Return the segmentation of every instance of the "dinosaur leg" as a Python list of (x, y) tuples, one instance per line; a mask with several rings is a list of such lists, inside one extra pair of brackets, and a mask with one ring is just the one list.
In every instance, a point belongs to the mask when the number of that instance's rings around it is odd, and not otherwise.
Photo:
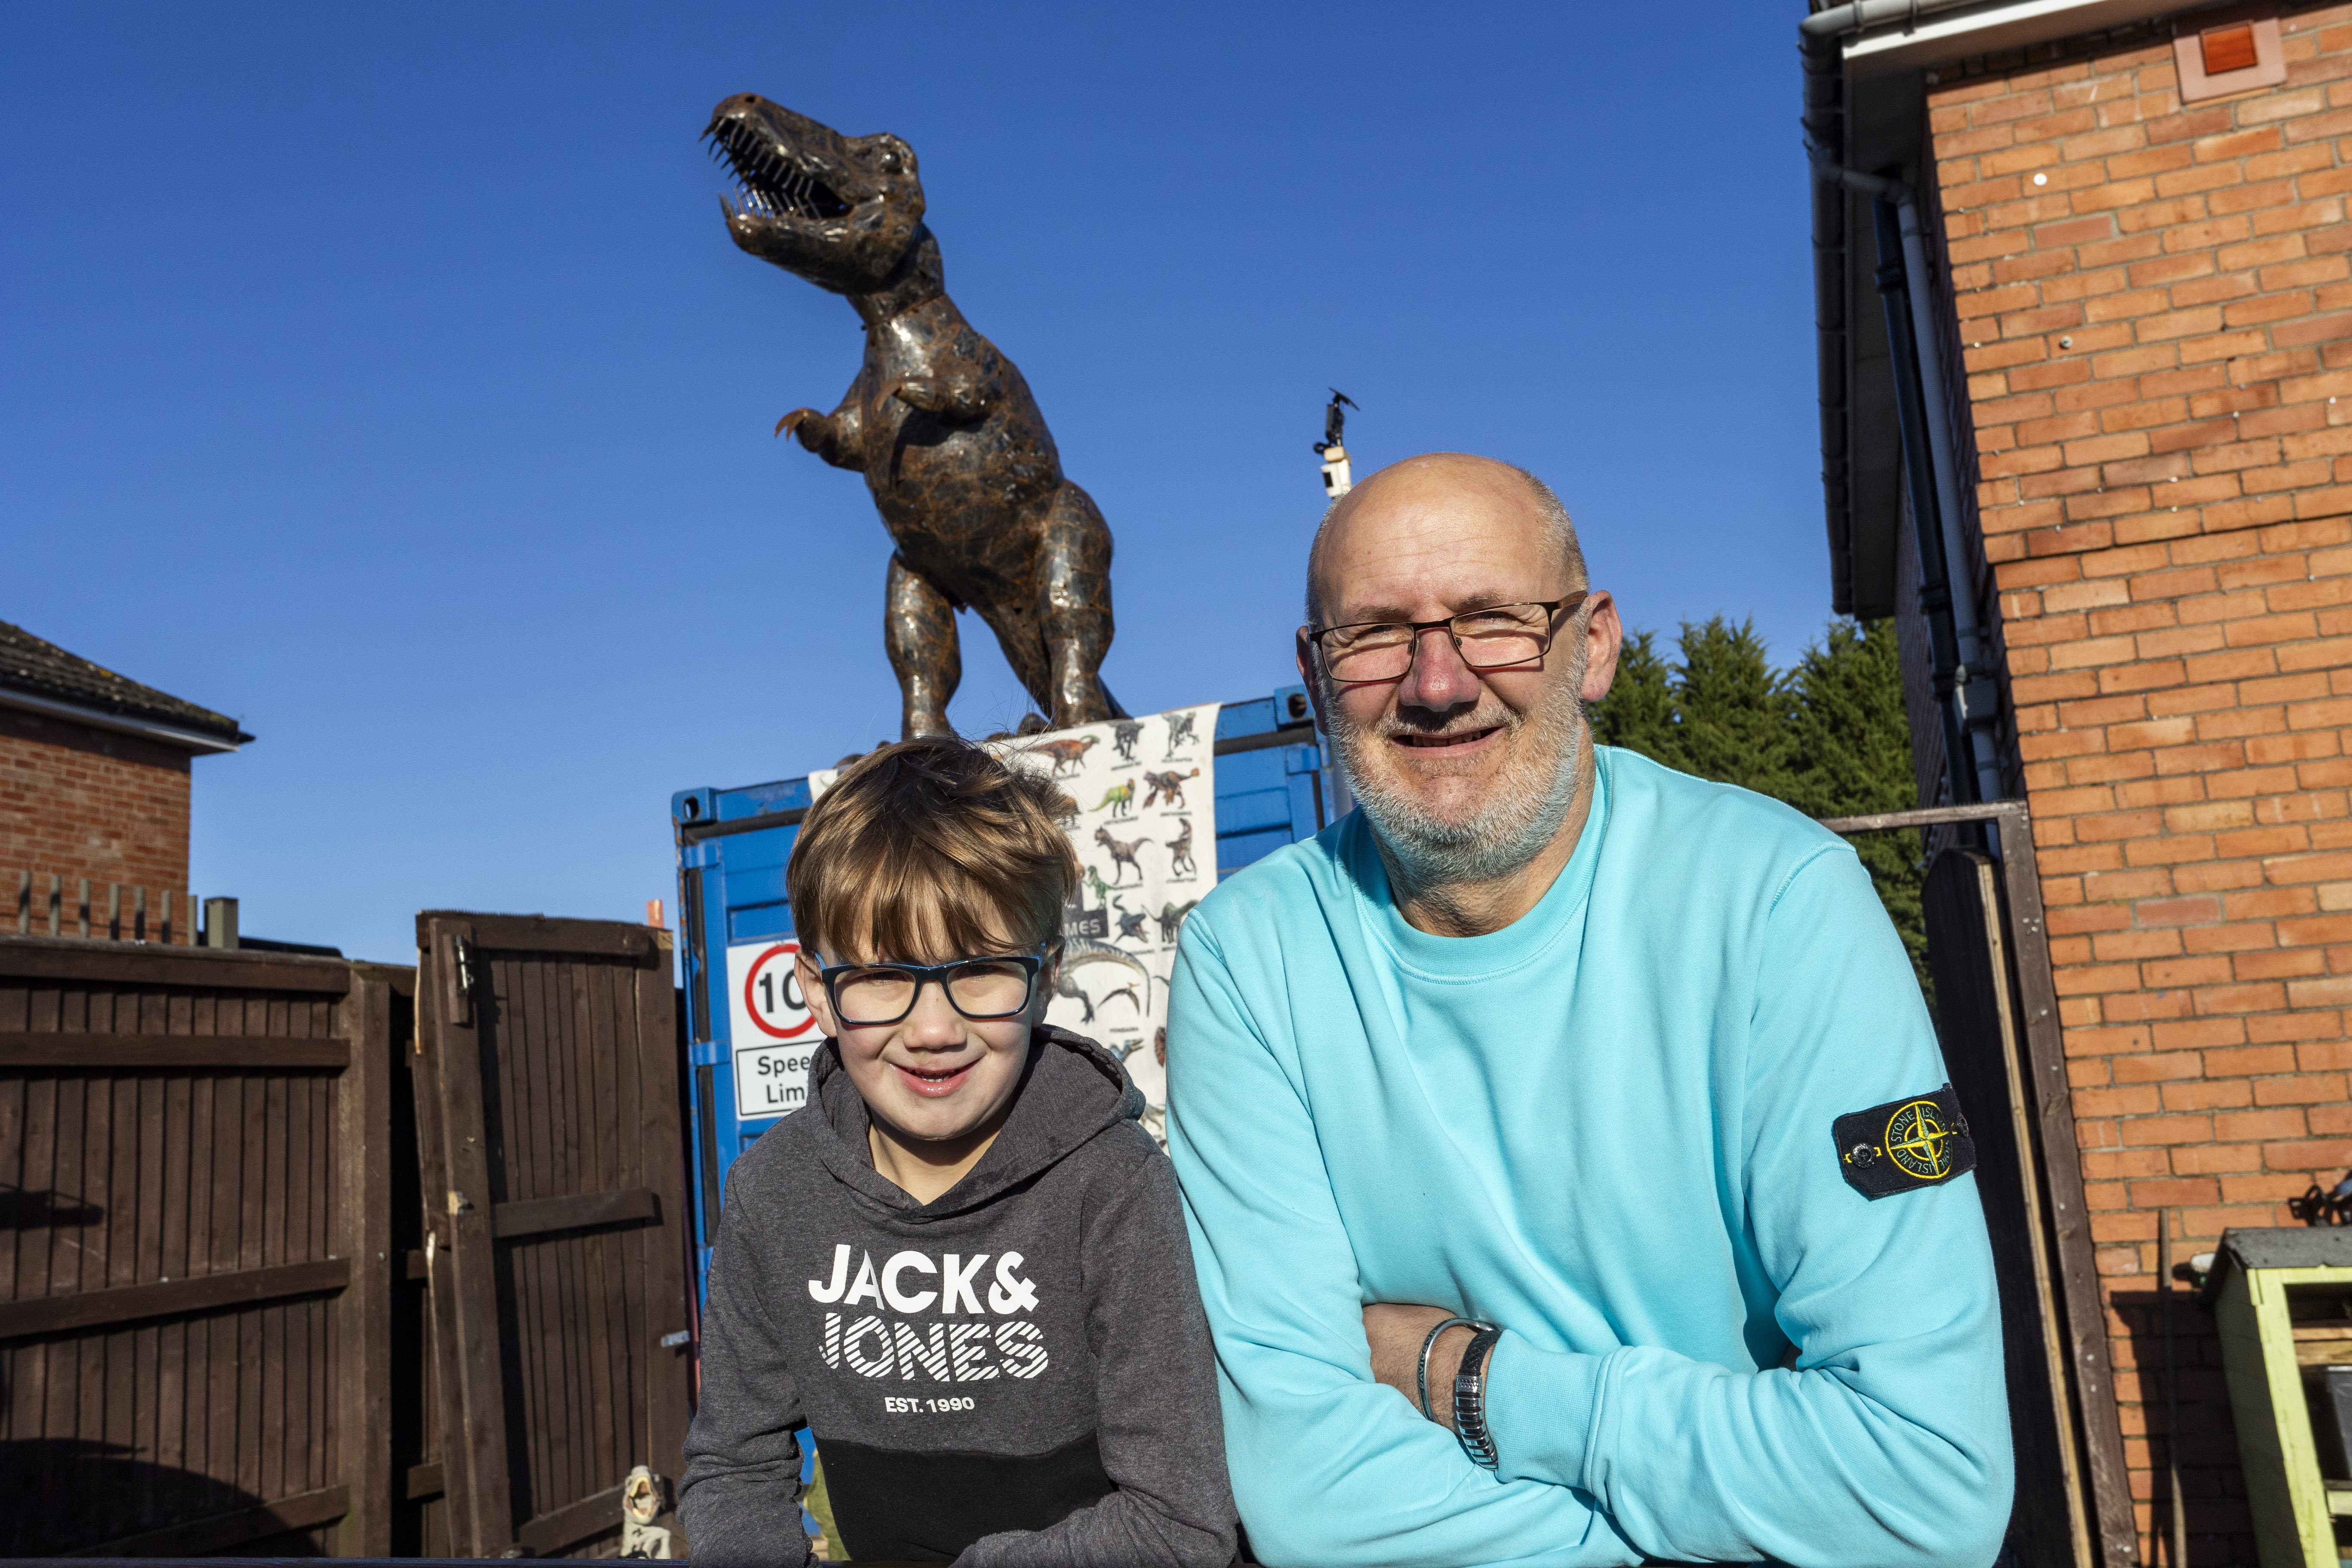
[(1097, 674), (1115, 633), (1108, 575), (1112, 553), (1110, 531), (1089, 496), (1075, 483), (1065, 482), (1055, 496), (1045, 522), (1038, 563), (1038, 614), (1042, 624), (1053, 720), (1058, 728), (1114, 718), (1114, 706)]
[(902, 689), (902, 731), (905, 739), (953, 733), (945, 710), (961, 678), (960, 649), (951, 601), (893, 554), (889, 564), (886, 597), (886, 642), (889, 661)]
[[(1034, 615), (1028, 606), (1016, 601), (1012, 603), (981, 604), (971, 606), (996, 635), (1001, 651), (1018, 679), (1041, 710), (1051, 715), (1055, 712), (1049, 670), (1045, 655), (1045, 644)], [(1058, 721), (1050, 727), (1061, 728)]]

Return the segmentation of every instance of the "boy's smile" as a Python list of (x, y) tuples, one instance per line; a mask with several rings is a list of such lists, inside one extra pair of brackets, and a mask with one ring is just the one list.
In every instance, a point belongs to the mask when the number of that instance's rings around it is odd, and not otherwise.
[(898, 1066), (897, 1069), (902, 1076), (909, 1091), (929, 1098), (945, 1098), (953, 1094), (969, 1080), (974, 1064), (969, 1062), (951, 1067)]

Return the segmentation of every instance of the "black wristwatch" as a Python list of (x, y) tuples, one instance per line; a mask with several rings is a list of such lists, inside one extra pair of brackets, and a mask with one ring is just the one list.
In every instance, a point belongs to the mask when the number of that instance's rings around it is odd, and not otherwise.
[(1491, 1471), (1498, 1469), (1498, 1455), (1486, 1422), (1485, 1391), (1486, 1363), (1501, 1331), (1496, 1325), (1481, 1324), (1465, 1349), (1454, 1379), (1454, 1411), (1455, 1434), (1465, 1452), (1474, 1463)]

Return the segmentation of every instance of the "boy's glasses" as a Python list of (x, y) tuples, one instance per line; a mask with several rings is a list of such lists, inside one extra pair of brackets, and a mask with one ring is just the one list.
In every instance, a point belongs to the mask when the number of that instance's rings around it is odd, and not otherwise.
[(923, 984), (937, 981), (958, 1013), (971, 1021), (992, 1021), (1017, 1016), (1028, 1006), (1045, 957), (1040, 953), (967, 958), (939, 965), (891, 964), (844, 964), (820, 968), (819, 974), (834, 1010), (842, 1024), (863, 1026), (895, 1024), (911, 1014)]

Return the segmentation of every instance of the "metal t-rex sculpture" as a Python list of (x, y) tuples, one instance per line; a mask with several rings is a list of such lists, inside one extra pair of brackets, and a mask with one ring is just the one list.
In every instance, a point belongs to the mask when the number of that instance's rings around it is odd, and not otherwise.
[(1019, 369), (969, 325), (945, 292), (939, 244), (922, 221), (926, 205), (913, 149), (889, 133), (850, 138), (751, 93), (719, 102), (706, 134), (740, 186), (722, 201), (729, 230), (739, 247), (848, 300), (866, 327), (864, 362), (845, 397), (830, 415), (795, 408), (776, 426), (832, 465), (861, 471), (895, 545), (886, 595), (886, 648), (902, 689), (905, 736), (950, 732), (945, 710), (962, 673), (953, 612), (969, 605), (992, 628), (1012, 668), (1056, 728), (1125, 717), (1097, 678), (1114, 632), (1109, 585), (1111, 534), (1090, 497), (1063, 475), (1055, 444)]

